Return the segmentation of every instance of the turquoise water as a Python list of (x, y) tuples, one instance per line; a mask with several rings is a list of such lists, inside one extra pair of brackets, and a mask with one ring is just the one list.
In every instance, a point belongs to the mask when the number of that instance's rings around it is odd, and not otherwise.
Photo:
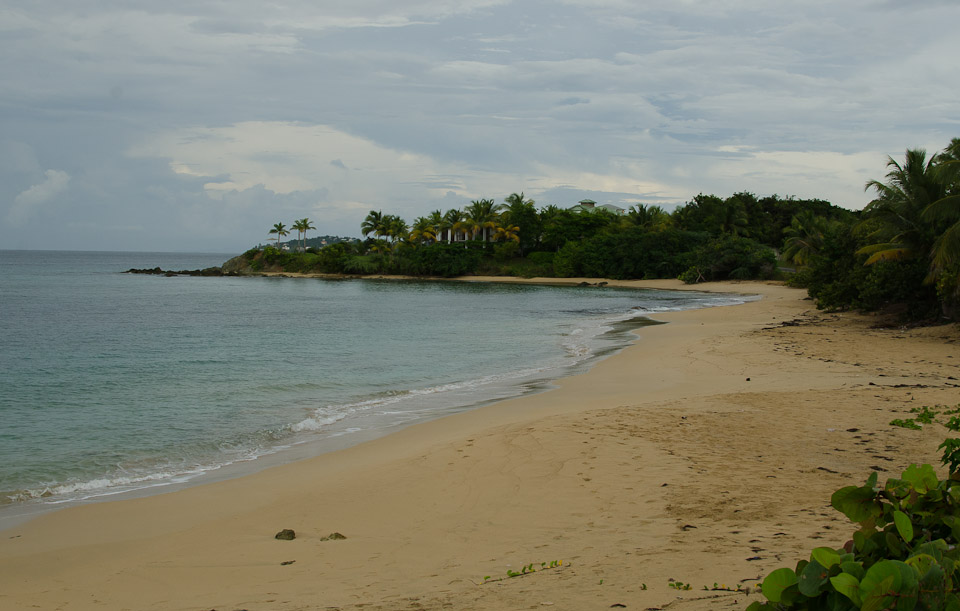
[(159, 277), (119, 273), (129, 268), (196, 269), (220, 264), (231, 255), (148, 253), (95, 253), (0, 251), (0, 492), (0, 506), (46, 505), (92, 499), (127, 491), (199, 481), (228, 465), (252, 464), (266, 456), (309, 455), (403, 425), (537, 389), (556, 378), (576, 371), (629, 341), (628, 324), (647, 313), (741, 302), (743, 297), (695, 293), (440, 282), (250, 278)]

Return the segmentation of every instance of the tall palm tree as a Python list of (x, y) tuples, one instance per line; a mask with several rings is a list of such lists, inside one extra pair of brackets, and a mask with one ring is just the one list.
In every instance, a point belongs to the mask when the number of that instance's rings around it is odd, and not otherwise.
[(960, 288), (960, 138), (954, 138), (951, 143), (936, 159), (936, 173), (939, 180), (944, 183), (945, 195), (925, 208), (921, 215), (923, 220), (945, 228), (933, 244), (931, 251), (931, 275), (939, 276), (952, 269), (957, 275), (957, 284)]
[(501, 208), (511, 208), (515, 206), (521, 207), (530, 206), (532, 207), (535, 203), (535, 201), (529, 198), (525, 198), (523, 192), (518, 193), (512, 193), (504, 199), (505, 203)]
[(384, 226), (384, 235), (388, 236), (391, 240), (395, 242), (403, 240), (408, 237), (408, 227), (405, 221), (400, 217), (396, 215), (388, 215), (383, 218)]
[(435, 235), (434, 239), (438, 241), (443, 241), (445, 232), (450, 228), (447, 223), (441, 210), (440, 209), (432, 211), (427, 218), (434, 230)]
[(494, 200), (488, 199), (482, 199), (478, 200), (474, 200), (466, 207), (465, 212), (468, 221), (475, 240), (477, 232), (482, 232), (484, 242), (489, 241), (488, 230), (493, 228), (497, 219), (496, 206)]
[(511, 194), (505, 198), (504, 203), (498, 207), (501, 218), (500, 222), (518, 226), (518, 242), (520, 246), (519, 251), (522, 257), (525, 250), (535, 248), (541, 237), (542, 231), (542, 224), (541, 219), (534, 207), (535, 201), (527, 197), (522, 192)]
[(926, 151), (922, 149), (907, 149), (903, 166), (889, 156), (886, 164), (889, 169), (885, 182), (871, 180), (866, 183), (865, 190), (875, 189), (877, 197), (864, 208), (865, 220), (858, 226), (872, 230), (865, 238), (871, 243), (859, 251), (868, 255), (867, 265), (884, 260), (893, 260), (930, 256), (932, 247), (937, 238), (937, 223), (926, 222), (923, 217), (924, 211), (936, 203), (927, 217), (940, 217), (946, 206), (937, 203), (948, 196), (946, 186), (936, 170), (937, 155), (927, 160)]
[(280, 238), (289, 235), (289, 231), (288, 231), (283, 223), (277, 223), (269, 232), (269, 234), (276, 234), (277, 238), (277, 248), (279, 251), (280, 245)]
[(306, 251), (305, 241), (306, 231), (316, 229), (316, 227), (312, 226), (308, 218), (304, 218), (295, 221), (292, 226), (292, 227), (298, 231), (298, 239), (302, 239), (302, 244), (301, 251), (304, 252)]
[(459, 227), (466, 217), (462, 211), (455, 209), (450, 209), (444, 215), (444, 220), (446, 225), (449, 229), (448, 239), (448, 243), (452, 242), (455, 238), (454, 233), (461, 230)]
[(377, 237), (385, 236), (385, 231), (384, 216), (381, 211), (377, 211), (371, 210), (361, 224), (361, 231), (363, 236), (366, 237), (372, 233)]

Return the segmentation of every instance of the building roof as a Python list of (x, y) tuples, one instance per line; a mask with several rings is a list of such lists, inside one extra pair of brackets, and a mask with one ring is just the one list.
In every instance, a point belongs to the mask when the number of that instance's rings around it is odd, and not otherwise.
[(594, 213), (598, 210), (607, 210), (605, 211), (618, 215), (622, 215), (626, 213), (625, 209), (609, 204), (603, 204), (598, 206), (593, 200), (583, 200), (576, 205), (569, 208), (570, 211), (579, 212), (589, 212)]

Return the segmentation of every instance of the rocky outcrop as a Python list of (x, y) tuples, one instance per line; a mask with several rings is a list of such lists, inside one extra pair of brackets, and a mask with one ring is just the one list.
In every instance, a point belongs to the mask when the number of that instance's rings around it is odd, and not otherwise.
[(181, 270), (177, 271), (169, 270), (164, 270), (159, 267), (153, 268), (144, 268), (140, 269), (134, 268), (130, 269), (123, 273), (161, 275), (168, 277), (177, 276), (202, 276), (206, 277), (225, 276), (234, 276), (239, 274), (235, 272), (226, 272), (220, 267), (211, 267), (203, 269), (193, 270)]

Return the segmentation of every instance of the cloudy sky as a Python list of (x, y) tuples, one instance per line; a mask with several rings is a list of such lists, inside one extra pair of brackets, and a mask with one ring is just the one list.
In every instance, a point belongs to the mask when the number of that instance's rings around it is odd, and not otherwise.
[(569, 206), (584, 197), (625, 207), (641, 202), (671, 208), (701, 192), (726, 196), (737, 191), (823, 199), (857, 210), (870, 200), (863, 183), (883, 176), (886, 157), (916, 146), (938, 151), (960, 133), (960, 4), (954, 0), (804, 0), (359, 0), (287, 1), (0, 0), (0, 248), (238, 252), (267, 239), (270, 226), (308, 216), (323, 234), (359, 236), (359, 224), (371, 208), (412, 218), (522, 191), (541, 205)]

